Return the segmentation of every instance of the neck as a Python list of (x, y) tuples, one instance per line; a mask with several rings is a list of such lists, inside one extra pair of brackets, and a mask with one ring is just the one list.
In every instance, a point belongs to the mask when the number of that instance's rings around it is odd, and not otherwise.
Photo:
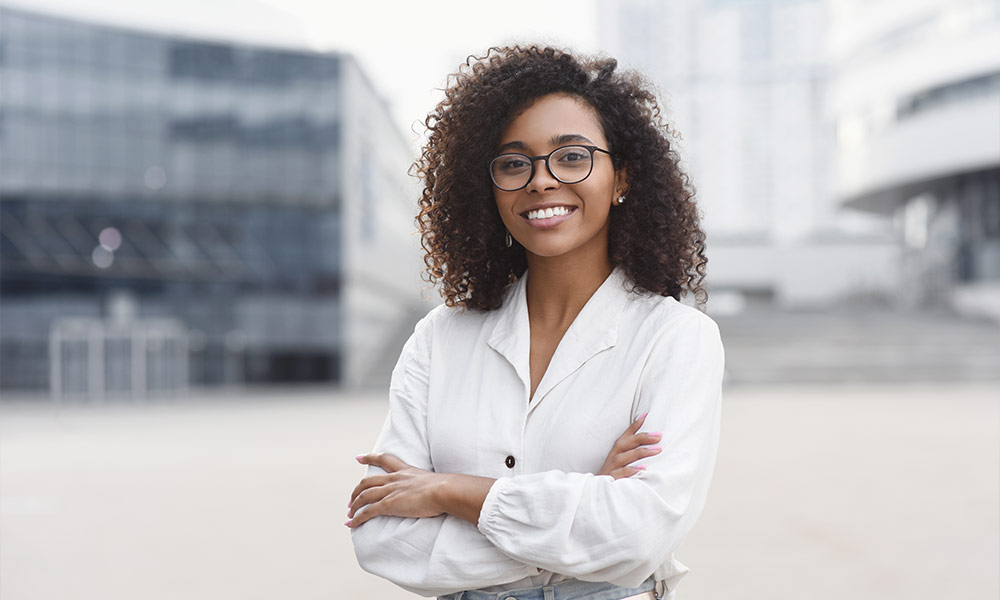
[(528, 275), (526, 295), (530, 323), (534, 326), (566, 329), (593, 294), (609, 276), (612, 270), (605, 247), (604, 252), (582, 261), (579, 256), (541, 257), (528, 253)]

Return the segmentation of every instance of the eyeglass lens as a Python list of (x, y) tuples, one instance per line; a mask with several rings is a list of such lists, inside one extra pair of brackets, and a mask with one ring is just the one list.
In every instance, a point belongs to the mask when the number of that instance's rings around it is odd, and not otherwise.
[[(547, 162), (551, 174), (559, 181), (566, 184), (579, 183), (591, 173), (593, 158), (591, 150), (581, 146), (567, 146), (557, 149), (549, 155)], [(491, 166), (491, 170), (494, 181), (498, 187), (504, 190), (515, 190), (526, 186), (532, 176), (532, 161), (527, 155), (514, 153), (501, 155), (494, 160)]]

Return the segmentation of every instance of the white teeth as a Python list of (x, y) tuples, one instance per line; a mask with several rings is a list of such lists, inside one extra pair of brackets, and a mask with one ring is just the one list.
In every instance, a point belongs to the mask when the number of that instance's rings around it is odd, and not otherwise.
[(531, 220), (569, 214), (572, 210), (571, 208), (559, 206), (561, 207), (557, 207), (535, 210), (527, 213), (527, 219)]

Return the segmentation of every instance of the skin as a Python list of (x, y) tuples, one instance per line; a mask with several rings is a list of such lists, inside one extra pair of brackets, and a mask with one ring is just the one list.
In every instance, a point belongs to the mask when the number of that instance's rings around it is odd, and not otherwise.
[[(595, 151), (593, 170), (586, 180), (575, 184), (563, 184), (553, 177), (542, 161), (537, 161), (533, 178), (523, 190), (507, 192), (494, 188), (494, 196), (500, 216), (511, 235), (525, 248), (529, 272), (526, 291), (531, 335), (530, 361), (531, 398), (560, 340), (586, 302), (607, 278), (612, 269), (608, 255), (608, 234), (612, 202), (626, 191), (624, 170), (615, 172), (610, 155)], [(533, 156), (543, 155), (567, 143), (594, 145), (607, 150), (608, 145), (596, 111), (586, 102), (568, 95), (552, 94), (540, 98), (512, 120), (502, 134), (499, 152), (514, 151)], [(542, 202), (557, 202), (577, 209), (568, 219), (553, 229), (542, 230), (532, 227), (521, 213)]]
[[(531, 341), (529, 359), (532, 397), (562, 336), (588, 300), (613, 270), (608, 257), (608, 234), (611, 212), (618, 196), (628, 193), (624, 169), (616, 171), (608, 154), (595, 152), (593, 170), (588, 178), (577, 184), (564, 184), (552, 177), (541, 160), (536, 162), (534, 176), (526, 188), (510, 193), (493, 188), (498, 212), (511, 235), (525, 248), (530, 274), (526, 289)], [(378, 466), (387, 473), (364, 478), (352, 492), (346, 525), (352, 529), (377, 516), (426, 517), (450, 514), (477, 525), (484, 501), (495, 479), (463, 474), (438, 473), (416, 468), (389, 453), (375, 453), (356, 457), (361, 464)], [(503, 131), (498, 152), (513, 151), (535, 156), (547, 154), (558, 147), (574, 142), (609, 149), (596, 111), (584, 101), (562, 93), (541, 97), (513, 119)], [(639, 433), (645, 414), (630, 425), (614, 445), (598, 475), (609, 475), (616, 479), (633, 476), (643, 468), (630, 466), (633, 462), (660, 452), (659, 447), (645, 446), (659, 441), (660, 433)], [(521, 214), (538, 203), (551, 201), (577, 208), (569, 218), (553, 229), (541, 230), (532, 227)]]

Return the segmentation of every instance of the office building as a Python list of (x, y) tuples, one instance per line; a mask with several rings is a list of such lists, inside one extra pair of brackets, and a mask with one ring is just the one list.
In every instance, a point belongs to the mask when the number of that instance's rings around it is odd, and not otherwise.
[(381, 383), (421, 309), (415, 230), (416, 195), (406, 171), (414, 156), (393, 123), (386, 105), (350, 55), (154, 34), (0, 7), (0, 363), (0, 389), (44, 390), (53, 385), (61, 396), (133, 396), (196, 385), (296, 382)]
[(830, 109), (836, 123), (836, 195), (842, 204), (892, 218), (904, 250), (898, 266), (904, 278), (901, 299), (909, 304), (951, 306), (964, 312), (1000, 318), (1000, 3), (984, 0), (867, 2), (840, 0), (832, 4), (831, 46), (834, 69)]
[(832, 190), (833, 127), (826, 112), (829, 75), (826, 44), (827, 4), (819, 0), (670, 1), (627, 0), (600, 4), (602, 45), (626, 66), (638, 69), (658, 86), (667, 119), (682, 136), (676, 145), (694, 184), (708, 239), (708, 281), (717, 298), (758, 299), (788, 307), (827, 306), (848, 298), (879, 296), (895, 293), (892, 263), (898, 252), (887, 222), (840, 206)]

